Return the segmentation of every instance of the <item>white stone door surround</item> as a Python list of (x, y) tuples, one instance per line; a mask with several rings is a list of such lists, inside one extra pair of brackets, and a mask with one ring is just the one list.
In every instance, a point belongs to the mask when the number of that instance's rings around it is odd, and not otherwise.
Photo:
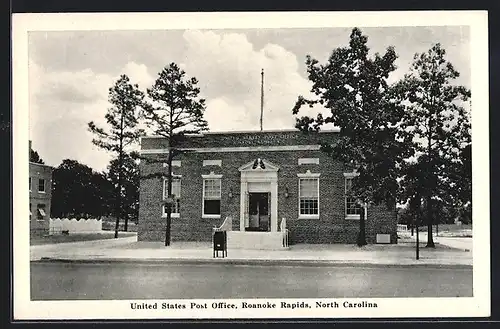
[(270, 209), (270, 220), (271, 232), (278, 232), (278, 175), (279, 167), (264, 159), (258, 158), (238, 168), (241, 174), (240, 187), (240, 231), (245, 231), (245, 228), (248, 224), (248, 209), (247, 205), (249, 192), (266, 192), (270, 193), (271, 202)]

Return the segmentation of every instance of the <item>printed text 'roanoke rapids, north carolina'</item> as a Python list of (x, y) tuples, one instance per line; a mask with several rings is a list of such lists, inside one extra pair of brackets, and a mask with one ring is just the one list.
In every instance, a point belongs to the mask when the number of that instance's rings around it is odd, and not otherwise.
[(204, 309), (213, 309), (211, 310), (224, 309), (301, 309), (324, 308), (377, 308), (378, 306), (376, 302), (343, 300), (341, 301), (313, 301), (289, 302), (285, 301), (277, 302), (272, 302), (268, 301), (264, 302), (248, 302), (244, 301), (234, 302), (178, 302), (174, 303), (170, 302), (164, 302), (160, 303), (156, 302), (151, 303), (147, 302), (130, 302), (130, 308), (134, 310), (172, 310), (195, 309), (203, 310)]

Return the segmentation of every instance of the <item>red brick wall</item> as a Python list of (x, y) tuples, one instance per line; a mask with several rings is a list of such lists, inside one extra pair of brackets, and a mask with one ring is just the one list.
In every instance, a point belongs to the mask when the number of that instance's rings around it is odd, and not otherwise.
[[(290, 243), (355, 243), (359, 229), (359, 220), (345, 220), (344, 197), (344, 168), (342, 164), (333, 160), (320, 151), (274, 151), (272, 152), (239, 152), (193, 153), (180, 156), (175, 160), (181, 160), (181, 168), (173, 167), (173, 173), (182, 175), (182, 193), (180, 218), (172, 218), (172, 241), (210, 241), (212, 228), (221, 225), (226, 216), (233, 217), (233, 230), (239, 230), (240, 202), (240, 176), (239, 167), (257, 158), (263, 158), (280, 167), (278, 174), (278, 221), (286, 217), (290, 235)], [(138, 240), (155, 241), (163, 241), (165, 236), (166, 219), (161, 217), (162, 183), (161, 178), (150, 178), (141, 180)], [(308, 169), (313, 173), (320, 173), (320, 219), (298, 219), (298, 173), (305, 173)], [(208, 174), (212, 171), (216, 174), (222, 174), (221, 219), (202, 219), (202, 174)], [(366, 224), (367, 241), (374, 244), (376, 233), (391, 233), (392, 243), (396, 243), (396, 214), (381, 207), (370, 207)], [(144, 176), (154, 172), (167, 172), (161, 163), (146, 163), (142, 161), (140, 173)], [(320, 158), (320, 164), (298, 165), (298, 158)], [(163, 143), (160, 139), (143, 139), (143, 145), (146, 140), (149, 148), (160, 148)], [(210, 159), (222, 160), (222, 168), (218, 166), (202, 166), (203, 160)], [(237, 142), (237, 135), (233, 135), (235, 143), (241, 145), (241, 141)], [(288, 189), (289, 197), (285, 199), (285, 188)], [(313, 144), (304, 139), (301, 144)], [(233, 197), (227, 196), (231, 188)], [(226, 146), (234, 145), (226, 142)]]
[[(52, 170), (51, 167), (34, 163), (29, 163), (29, 174), (31, 178), (31, 184), (30, 201), (31, 207), (30, 209), (32, 214), (30, 224), (30, 231), (31, 235), (43, 235), (49, 233), (51, 203)], [(45, 215), (43, 220), (38, 220), (38, 214), (37, 205), (41, 204), (45, 205)], [(45, 179), (45, 193), (38, 193), (38, 182), (40, 178)]]

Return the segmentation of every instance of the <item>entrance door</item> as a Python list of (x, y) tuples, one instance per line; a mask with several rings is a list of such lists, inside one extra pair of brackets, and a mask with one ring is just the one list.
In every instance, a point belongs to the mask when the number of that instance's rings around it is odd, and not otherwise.
[(269, 231), (270, 227), (269, 204), (269, 193), (249, 193), (249, 227), (246, 229), (249, 231)]

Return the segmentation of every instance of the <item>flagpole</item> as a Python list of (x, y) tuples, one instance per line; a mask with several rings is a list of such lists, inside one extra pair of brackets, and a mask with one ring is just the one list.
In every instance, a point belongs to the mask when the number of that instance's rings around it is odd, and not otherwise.
[(263, 115), (264, 97), (264, 85), (263, 87), (264, 81), (264, 69), (262, 69), (261, 72), (261, 102), (260, 121), (260, 131), (263, 131)]

